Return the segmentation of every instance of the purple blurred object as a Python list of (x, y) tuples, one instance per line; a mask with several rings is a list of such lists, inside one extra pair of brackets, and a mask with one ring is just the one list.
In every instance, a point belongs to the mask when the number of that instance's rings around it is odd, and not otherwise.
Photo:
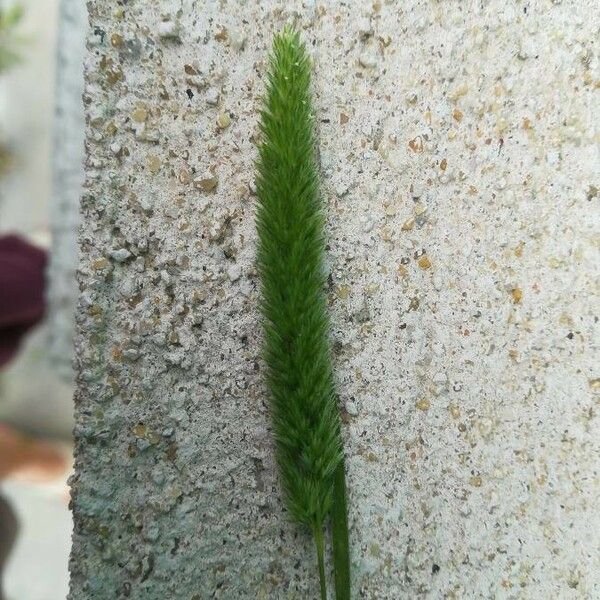
[(30, 244), (16, 235), (0, 236), (0, 368), (7, 364), (14, 356), (25, 333), (42, 319), (45, 309), (45, 272), (47, 261), (46, 252)]

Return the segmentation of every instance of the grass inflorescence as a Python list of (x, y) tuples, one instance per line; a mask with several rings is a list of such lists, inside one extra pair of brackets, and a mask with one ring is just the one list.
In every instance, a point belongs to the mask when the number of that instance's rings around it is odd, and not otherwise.
[(319, 192), (310, 86), (310, 63), (298, 33), (288, 28), (275, 37), (267, 77), (267, 91), (261, 116), (262, 140), (257, 168), (257, 195), (258, 265), (261, 281), (266, 381), (271, 397), (271, 408), (277, 456), (286, 507), (292, 519), (308, 528), (313, 534), (316, 546), (322, 598), (326, 598), (324, 535), (327, 518), (332, 516), (334, 570), (337, 600), (349, 599), (349, 568), (344, 466), (339, 415), (334, 384), (324, 286), (324, 219)]

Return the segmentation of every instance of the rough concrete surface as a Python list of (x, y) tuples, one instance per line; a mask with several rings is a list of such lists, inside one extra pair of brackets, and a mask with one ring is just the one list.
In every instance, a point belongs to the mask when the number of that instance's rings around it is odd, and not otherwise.
[(329, 294), (349, 475), (353, 583), (356, 598), (600, 598), (600, 515), (597, 318), (600, 65), (597, 44), (600, 21), (593, 1), (397, 2), (143, 1), (91, 3), (86, 66), (87, 162), (80, 249), (80, 306), (78, 315), (77, 472), (73, 480), (75, 528), (70, 599), (316, 598), (317, 583), (311, 539), (286, 522), (281, 506), (261, 370), (253, 214), (253, 164), (266, 55), (273, 33), (289, 21), (298, 25), (314, 56), (314, 89), (328, 227)]

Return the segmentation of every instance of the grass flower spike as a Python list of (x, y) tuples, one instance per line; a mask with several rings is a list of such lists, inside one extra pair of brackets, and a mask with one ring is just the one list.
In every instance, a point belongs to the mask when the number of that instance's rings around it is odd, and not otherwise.
[(324, 554), (324, 531), (328, 516), (332, 514), (333, 550), (336, 572), (336, 595), (339, 600), (349, 598), (347, 535), (344, 470), (339, 415), (333, 380), (325, 296), (323, 213), (320, 204), (310, 90), (310, 63), (298, 34), (289, 28), (274, 38), (267, 80), (267, 92), (261, 116), (262, 141), (257, 168), (258, 207), (256, 220), (258, 233), (258, 264), (261, 280), (266, 381), (271, 397), (271, 407), (278, 462), (286, 506), (293, 520), (307, 527), (313, 534), (316, 546), (322, 598), (326, 598)]

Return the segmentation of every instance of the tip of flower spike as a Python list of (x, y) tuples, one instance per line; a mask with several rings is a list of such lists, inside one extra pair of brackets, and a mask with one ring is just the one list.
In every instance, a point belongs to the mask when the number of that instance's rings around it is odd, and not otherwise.
[(298, 32), (293, 25), (289, 24), (286, 24), (283, 29), (280, 35), (282, 35), (292, 37), (298, 37)]
[(291, 25), (286, 25), (280, 33), (275, 36), (275, 43), (283, 43), (290, 46), (299, 46), (301, 45), (299, 32)]

